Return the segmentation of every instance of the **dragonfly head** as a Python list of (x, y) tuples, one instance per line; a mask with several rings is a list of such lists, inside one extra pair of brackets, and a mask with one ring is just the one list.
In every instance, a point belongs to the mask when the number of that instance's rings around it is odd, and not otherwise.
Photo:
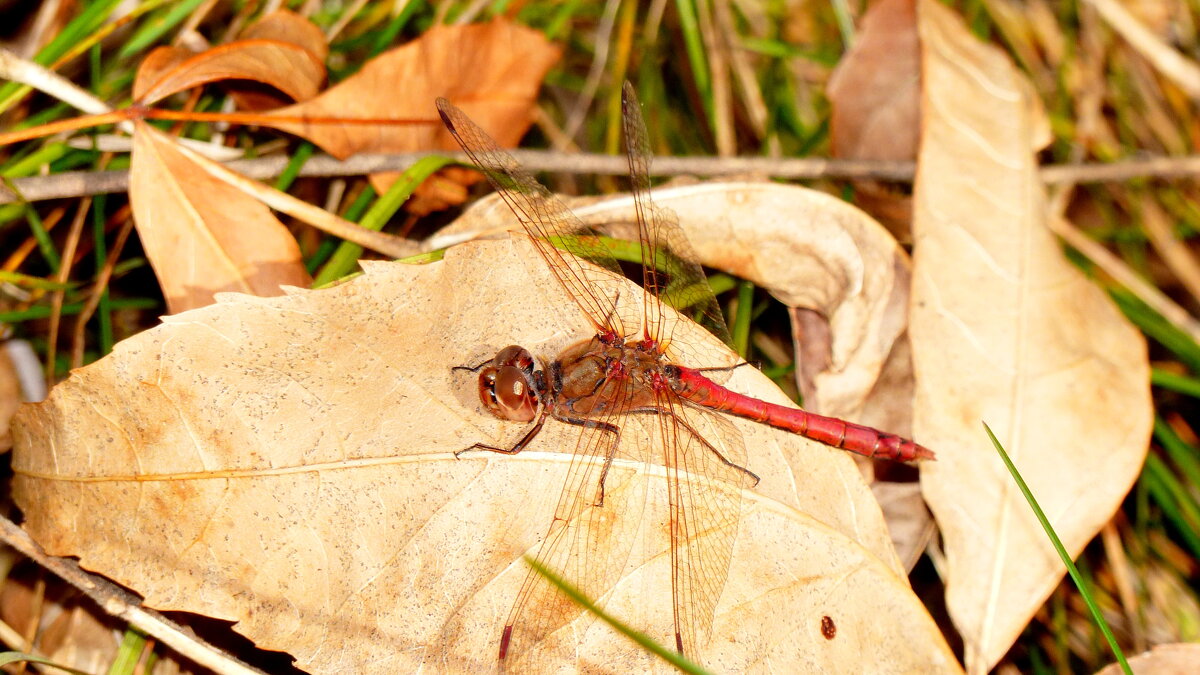
[(481, 402), (494, 416), (507, 420), (525, 422), (532, 421), (537, 412), (539, 404), (535, 372), (535, 362), (531, 353), (522, 347), (514, 345), (503, 349), (480, 371), (478, 387)]

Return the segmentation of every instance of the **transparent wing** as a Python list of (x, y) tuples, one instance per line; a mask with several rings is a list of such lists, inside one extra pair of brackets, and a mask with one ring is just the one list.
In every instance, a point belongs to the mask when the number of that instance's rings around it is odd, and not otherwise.
[[(621, 578), (639, 527), (646, 497), (646, 478), (643, 472), (631, 472), (626, 464), (611, 470), (602, 478), (607, 458), (614, 458), (620, 449), (618, 435), (613, 431), (622, 416), (614, 414), (590, 419), (582, 430), (548, 531), (534, 558), (603, 607), (605, 596)], [(579, 635), (595, 618), (530, 568), (507, 620), (502, 639), (507, 666), (517, 673), (541, 663), (568, 663), (577, 647)], [(618, 381), (608, 380), (605, 393), (617, 411), (627, 408), (626, 388)]]
[(664, 301), (685, 316), (691, 317), (727, 344), (731, 341), (721, 310), (708, 284), (704, 273), (672, 210), (654, 204), (650, 197), (649, 169), (651, 158), (648, 135), (637, 97), (631, 84), (625, 81), (622, 98), (623, 128), (630, 171), (631, 189), (634, 199), (644, 263), (643, 270), (645, 298), (643, 326), (646, 338), (659, 343), (671, 343), (678, 317), (662, 307)]
[(727, 579), (740, 516), (741, 491), (757, 483), (757, 476), (745, 469), (745, 454), (740, 435), (730, 421), (719, 414), (689, 404), (669, 391), (661, 391), (658, 402), (666, 414), (659, 415), (662, 461), (667, 468), (667, 486), (670, 517), (671, 557), (671, 582), (673, 590), (676, 646), (686, 655), (698, 658), (710, 634), (716, 607)]
[(444, 98), (439, 98), (436, 104), (444, 124), (514, 213), (557, 279), (597, 329), (623, 338), (627, 334), (616, 311), (617, 290), (612, 277), (580, 261), (585, 260), (621, 278), (620, 267), (608, 249), (563, 202), (544, 187), (463, 112)]

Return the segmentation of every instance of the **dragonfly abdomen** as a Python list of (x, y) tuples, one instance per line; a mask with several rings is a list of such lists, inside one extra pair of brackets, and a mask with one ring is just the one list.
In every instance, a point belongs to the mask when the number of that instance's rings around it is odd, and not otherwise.
[(782, 406), (742, 395), (718, 385), (694, 369), (672, 365), (665, 368), (673, 390), (681, 397), (700, 405), (797, 434), (837, 448), (874, 458), (904, 461), (936, 458), (932, 451), (910, 440), (866, 426), (816, 414), (802, 409)]

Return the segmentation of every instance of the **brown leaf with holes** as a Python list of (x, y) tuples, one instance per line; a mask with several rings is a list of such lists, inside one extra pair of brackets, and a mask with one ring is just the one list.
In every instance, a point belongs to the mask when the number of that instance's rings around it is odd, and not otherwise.
[(134, 137), (129, 194), (140, 239), (162, 287), (171, 313), (211, 304), (215, 292), (236, 291), (260, 295), (279, 295), (283, 285), (306, 286), (310, 283), (295, 239), (261, 202), (208, 174), (177, 148), (173, 139), (144, 123), (138, 121)]
[[(133, 98), (139, 104), (150, 105), (174, 93), (213, 82), (228, 80), (250, 80), (270, 87), (299, 102), (315, 96), (325, 78), (324, 59), (328, 51), (318, 29), (306, 20), (292, 13), (282, 10), (265, 18), (246, 32), (251, 36), (195, 54), (179, 47), (160, 47), (151, 52), (142, 63), (134, 83)], [(259, 103), (267, 103), (270, 99), (261, 99)]]

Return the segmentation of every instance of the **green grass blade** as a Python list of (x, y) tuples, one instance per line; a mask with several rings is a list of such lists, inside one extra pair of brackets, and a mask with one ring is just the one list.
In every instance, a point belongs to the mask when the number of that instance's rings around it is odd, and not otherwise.
[[(17, 323), (31, 320), (48, 318), (51, 314), (52, 307), (42, 305), (37, 305), (25, 309), (6, 311), (0, 311), (0, 323)], [(159, 306), (158, 302), (149, 298), (130, 298), (109, 301), (111, 309), (149, 309)], [(84, 303), (79, 302), (62, 305), (61, 315), (65, 316), (78, 314), (84, 308)], [(104, 354), (111, 350), (110, 344)]]
[(1200, 346), (1187, 334), (1176, 327), (1131, 293), (1123, 288), (1111, 287), (1109, 293), (1123, 313), (1140, 329), (1148, 336), (1157, 341), (1173, 353), (1194, 372), (1200, 372)]
[(613, 628), (653, 654), (663, 659), (683, 672), (701, 675), (707, 672), (699, 665), (685, 658), (676, 651), (663, 646), (602, 610), (576, 588), (531, 557), (526, 556), (525, 560), (537, 573), (545, 578), (573, 601), (588, 610)]
[(1151, 383), (1156, 386), (1196, 398), (1200, 398), (1200, 380), (1195, 378), (1177, 374), (1155, 368), (1151, 372)]
[(3, 178), (14, 178), (32, 176), (39, 172), (42, 166), (48, 165), (63, 157), (69, 149), (65, 143), (54, 143), (42, 147), (31, 153), (13, 162), (2, 169)]
[(303, 142), (296, 149), (284, 170), (276, 180), (273, 186), (276, 190), (283, 191), (287, 191), (291, 186), (298, 176), (305, 163), (311, 158), (315, 151), (315, 146), (311, 143), (307, 142)]
[(749, 340), (753, 309), (753, 299), (755, 286), (752, 282), (743, 280), (739, 285), (737, 308), (731, 328), (731, 335), (734, 349), (743, 360), (747, 358), (749, 347)]
[(1144, 485), (1148, 498), (1152, 499), (1166, 517), (1175, 527), (1194, 556), (1200, 558), (1200, 537), (1197, 533), (1200, 525), (1197, 521), (1195, 506), (1190, 504), (1192, 499), (1174, 477), (1169, 467), (1156, 454), (1150, 454), (1147, 459), (1139, 484)]
[(1170, 425), (1160, 417), (1156, 416), (1154, 423), (1154, 436), (1166, 451), (1175, 465), (1186, 480), (1186, 484), (1200, 487), (1200, 452), (1177, 435)]
[(43, 278), (5, 270), (0, 270), (0, 282), (6, 283), (10, 283), (19, 287), (50, 291), (69, 290), (78, 286), (78, 282), (72, 282), (62, 283)]
[[(352, 222), (356, 222), (360, 219), (377, 195), (373, 188), (368, 184), (355, 198), (354, 202), (341, 213), (341, 217)], [(315, 275), (320, 268), (324, 265), (337, 249), (338, 243), (335, 239), (327, 238), (321, 242), (317, 250), (305, 264), (309, 275)], [(314, 288), (320, 286), (314, 284)]]
[[(359, 224), (363, 227), (378, 232), (420, 184), (436, 171), (452, 162), (451, 158), (439, 156), (429, 156), (419, 160), (406, 170), (372, 206), (363, 217)], [(314, 286), (321, 286), (346, 275), (354, 269), (363, 252), (362, 246), (343, 241), (314, 280)]]
[[(36, 241), (39, 250), (43, 258), (49, 267), (53, 275), (57, 275), (61, 264), (61, 260), (49, 233), (35, 208), (27, 202), (25, 203), (27, 220), (29, 224), (31, 233)], [(11, 184), (7, 185), (14, 193), (18, 194)]]
[(377, 35), (367, 58), (373, 58), (393, 45), (396, 37), (412, 17), (425, 3), (412, 0), (405, 4), (400, 13), (388, 23), (386, 27)]
[(714, 118), (712, 108), (713, 102), (711, 78), (703, 38), (700, 32), (697, 6), (693, 0), (676, 0), (677, 13), (689, 63), (693, 72), (698, 94), (705, 108), (706, 116), (711, 126)]
[(122, 641), (118, 649), (117, 655), (110, 665), (107, 675), (134, 675), (147, 641), (145, 634), (131, 627), (125, 630)]
[[(105, 211), (107, 195), (101, 194), (96, 196), (92, 204), (93, 228), (93, 262), (97, 270), (103, 269), (108, 255), (107, 242), (105, 236), (105, 228), (106, 224)], [(112, 351), (114, 340), (112, 317), (114, 306), (108, 286), (102, 289), (95, 316), (98, 322), (98, 351), (103, 355)]]
[(1123, 671), (1127, 675), (1132, 675), (1132, 671), (1107, 623), (1094, 600), (1091, 591), (1027, 485), (997, 438), (985, 421), (983, 426), (1002, 460), (1066, 567), (1080, 594), (1104, 636)]
[(49, 659), (31, 654), (13, 651), (0, 652), (0, 666), (4, 666), (22, 662), (39, 664), (47, 667), (54, 668), (75, 675), (91, 675), (91, 673), (55, 663)]

